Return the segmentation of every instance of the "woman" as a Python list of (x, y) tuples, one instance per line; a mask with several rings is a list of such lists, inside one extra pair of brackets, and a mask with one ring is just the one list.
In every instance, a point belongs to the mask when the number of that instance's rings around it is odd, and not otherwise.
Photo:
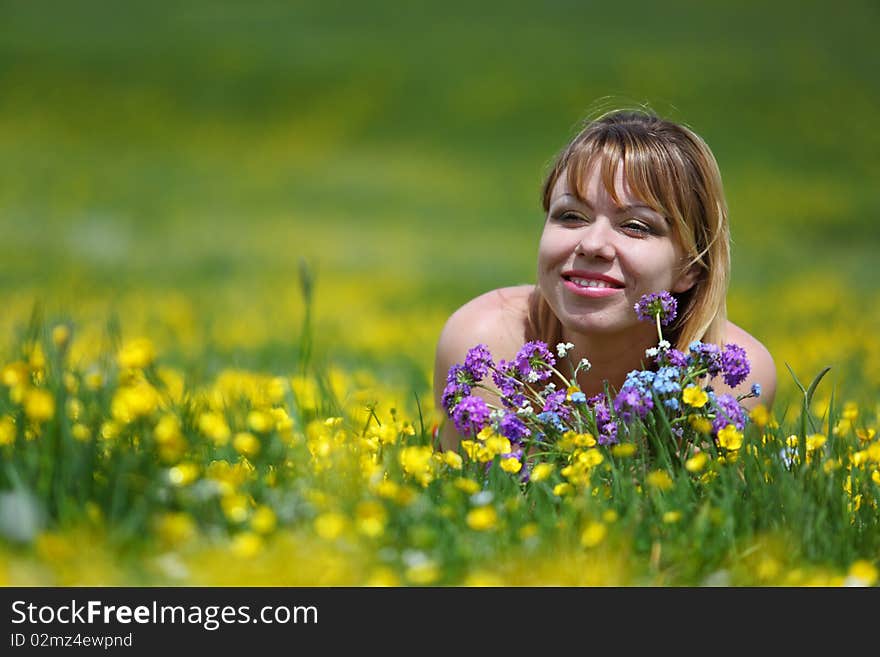
[[(561, 342), (572, 344), (571, 362), (587, 357), (592, 367), (578, 376), (578, 384), (587, 396), (602, 392), (606, 381), (616, 391), (630, 370), (644, 368), (645, 350), (658, 344), (657, 328), (639, 319), (633, 307), (644, 294), (666, 290), (676, 297), (678, 312), (675, 322), (664, 330), (664, 337), (683, 352), (694, 339), (718, 344), (735, 343), (744, 349), (751, 367), (748, 377), (731, 390), (718, 375), (710, 382), (716, 393), (745, 394), (757, 383), (762, 396), (743, 400), (746, 407), (760, 402), (769, 408), (775, 396), (776, 370), (771, 355), (759, 341), (726, 318), (726, 299), (730, 270), (729, 227), (720, 174), (715, 158), (703, 140), (689, 129), (644, 111), (616, 110), (589, 122), (558, 157), (543, 186), (543, 205), (546, 217), (538, 251), (537, 284), (496, 289), (471, 300), (452, 314), (441, 331), (435, 359), (434, 394), (439, 409), (449, 367), (464, 360), (467, 350), (482, 342), (496, 359), (511, 360), (527, 340), (542, 340), (552, 347)], [(455, 450), (460, 438), (451, 422), (445, 422), (440, 433), (442, 448)], [(497, 405), (498, 395), (482, 389), (478, 394)]]

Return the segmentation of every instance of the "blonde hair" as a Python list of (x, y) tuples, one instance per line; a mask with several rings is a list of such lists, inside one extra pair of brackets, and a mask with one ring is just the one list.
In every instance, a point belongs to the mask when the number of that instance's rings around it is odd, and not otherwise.
[[(730, 238), (727, 209), (718, 165), (710, 149), (701, 137), (686, 127), (661, 118), (645, 110), (614, 110), (589, 121), (558, 156), (543, 186), (543, 207), (546, 214), (549, 210), (552, 191), (560, 175), (565, 172), (569, 188), (584, 200), (587, 174), (594, 163), (599, 163), (603, 185), (616, 203), (620, 203), (614, 185), (614, 175), (620, 164), (629, 187), (648, 205), (671, 221), (673, 233), (690, 259), (684, 270), (694, 265), (699, 270), (696, 282), (689, 291), (677, 295), (678, 317), (669, 328), (668, 338), (677, 349), (684, 350), (694, 340), (719, 343), (723, 340), (726, 321), (726, 297), (730, 274)], [(552, 345), (560, 341), (562, 330), (561, 324), (536, 285), (529, 304), (529, 331), (531, 339), (540, 339)]]

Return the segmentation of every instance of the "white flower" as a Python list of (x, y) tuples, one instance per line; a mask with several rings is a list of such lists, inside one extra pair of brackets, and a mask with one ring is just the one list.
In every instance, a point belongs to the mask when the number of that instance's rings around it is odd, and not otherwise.
[(516, 414), (520, 416), (528, 417), (534, 415), (534, 410), (527, 400), (521, 407), (517, 409)]
[(577, 369), (578, 371), (582, 370), (587, 371), (591, 368), (591, 364), (588, 359), (582, 358), (579, 363)]
[(659, 352), (659, 348), (654, 347), (647, 349), (645, 352), (645, 356), (648, 358), (653, 358), (657, 356)]
[(533, 370), (530, 370), (527, 376), (527, 379), (529, 383), (534, 383), (538, 381), (539, 377), (538, 373)]
[(560, 359), (561, 358), (565, 357), (568, 352), (575, 346), (570, 342), (564, 343), (559, 342), (556, 346), (557, 353)]
[(483, 506), (487, 505), (491, 503), (493, 498), (493, 493), (487, 490), (483, 490), (473, 494), (470, 498), (471, 504), (474, 506)]
[(663, 339), (658, 344), (659, 349), (666, 351), (666, 350), (670, 349), (671, 345), (667, 340)]

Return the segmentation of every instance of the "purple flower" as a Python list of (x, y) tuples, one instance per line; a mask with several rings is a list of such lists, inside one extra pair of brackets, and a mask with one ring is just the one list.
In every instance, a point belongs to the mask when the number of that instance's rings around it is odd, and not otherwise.
[(464, 368), (470, 375), (474, 381), (481, 381), (488, 373), (493, 366), (491, 355), (485, 344), (479, 344), (468, 351), (465, 359)]
[(716, 345), (711, 343), (704, 343), (700, 341), (694, 341), (689, 345), (690, 359), (692, 365), (699, 369), (706, 369), (710, 377), (717, 375), (722, 369), (722, 365), (720, 348)]
[[(452, 412), (463, 396), (460, 387), (454, 384), (450, 383), (445, 387), (441, 400), (442, 405), (450, 417)], [(465, 394), (469, 394), (470, 390)]]
[(653, 399), (650, 393), (645, 393), (639, 390), (635, 387), (625, 387), (620, 390), (614, 401), (614, 407), (616, 412), (625, 422), (629, 422), (636, 417), (643, 419), (653, 407)]
[(750, 371), (750, 366), (748, 358), (744, 349), (737, 344), (726, 344), (721, 354), (721, 363), (724, 382), (731, 388), (734, 388), (742, 382), (748, 375)]
[(453, 414), (453, 418), (456, 428), (461, 435), (473, 435), (479, 432), (487, 423), (489, 419), (490, 412), (488, 407), (483, 399), (474, 395), (470, 395), (462, 399), (455, 408)]
[(687, 358), (684, 353), (676, 349), (672, 348), (662, 352), (657, 357), (656, 362), (658, 366), (669, 366), (681, 368), (685, 367), (687, 364)]
[(468, 391), (476, 382), (470, 373), (462, 364), (455, 364), (449, 369), (446, 380), (448, 384), (467, 387)]
[(725, 427), (729, 424), (733, 424), (738, 430), (743, 430), (746, 422), (746, 416), (745, 411), (736, 399), (736, 398), (728, 394), (722, 394), (716, 396), (714, 400), (714, 404), (716, 411), (716, 417), (712, 420), (713, 428), (716, 433)]
[(605, 445), (617, 443), (617, 432), (618, 428), (617, 423), (613, 420), (604, 395), (599, 394), (590, 398), (598, 433), (597, 442), (601, 445)]
[(531, 433), (524, 423), (513, 413), (505, 413), (498, 425), (498, 432), (509, 439), (513, 443), (518, 444), (525, 438), (529, 437)]
[(492, 371), (492, 378), (495, 384), (503, 396), (510, 396), (522, 388), (523, 384), (514, 377), (515, 370), (513, 363), (509, 363), (502, 359)]
[(565, 405), (567, 394), (565, 390), (560, 390), (547, 395), (542, 411), (556, 413), (564, 420), (569, 420), (571, 416), (571, 409)]
[(603, 445), (616, 444), (618, 441), (617, 434), (618, 428), (617, 424), (613, 422), (609, 422), (602, 427), (598, 436), (597, 439), (598, 444)]
[(519, 374), (530, 383), (549, 379), (552, 373), (550, 369), (556, 362), (555, 358), (548, 349), (546, 343), (539, 341), (531, 341), (524, 344), (515, 357), (514, 363)]
[(653, 322), (657, 316), (659, 316), (661, 325), (668, 326), (675, 319), (677, 312), (677, 301), (670, 293), (665, 290), (661, 292), (643, 295), (634, 307), (638, 318), (643, 321)]

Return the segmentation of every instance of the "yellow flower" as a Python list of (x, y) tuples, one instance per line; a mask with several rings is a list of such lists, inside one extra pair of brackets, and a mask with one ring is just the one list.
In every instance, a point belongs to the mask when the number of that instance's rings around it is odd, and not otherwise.
[(752, 421), (759, 427), (762, 428), (766, 426), (771, 418), (768, 409), (764, 405), (759, 403), (750, 411), (749, 416)]
[(209, 438), (214, 442), (215, 446), (223, 446), (228, 442), (231, 432), (224, 417), (220, 413), (214, 412), (205, 412), (200, 415), (198, 421), (198, 426), (201, 433)]
[(432, 455), (433, 451), (430, 446), (409, 446), (402, 449), (399, 455), (400, 462), (407, 474), (413, 477), (423, 486), (427, 486), (433, 479), (433, 462)]
[(70, 420), (76, 421), (80, 419), (84, 409), (82, 401), (75, 397), (70, 397), (65, 404), (65, 408), (67, 416)]
[(150, 365), (155, 359), (155, 350), (151, 341), (146, 338), (136, 338), (125, 343), (120, 349), (117, 355), (117, 361), (121, 368), (144, 368)]
[(542, 481), (548, 478), (554, 469), (554, 465), (550, 463), (540, 463), (533, 468), (530, 478), (531, 481), (536, 482)]
[(366, 536), (373, 538), (381, 535), (384, 531), (387, 520), (387, 513), (384, 507), (381, 503), (375, 501), (367, 500), (359, 503), (355, 511), (356, 524), (359, 531)]
[(512, 447), (508, 438), (502, 436), (494, 435), (486, 440), (485, 446), (490, 455), (490, 459), (495, 457), (497, 455), (510, 453)]
[(694, 473), (702, 471), (708, 462), (708, 457), (705, 452), (699, 452), (685, 462), (685, 468), (690, 472), (694, 472)]
[(708, 418), (697, 415), (690, 415), (688, 418), (690, 424), (693, 429), (699, 433), (708, 434), (712, 428), (712, 423)]
[(576, 434), (573, 439), (575, 446), (580, 447), (594, 447), (597, 443), (597, 442), (593, 435), (588, 433), (583, 434)]
[(11, 444), (15, 441), (16, 433), (16, 427), (13, 418), (8, 415), (4, 415), (0, 421), (0, 445), (7, 445)]
[(590, 522), (584, 529), (581, 534), (580, 541), (582, 546), (589, 548), (595, 547), (603, 541), (607, 534), (607, 529), (606, 525), (600, 522)]
[(815, 433), (810, 435), (806, 439), (806, 449), (808, 453), (819, 448), (824, 445), (827, 439), (825, 435)]
[(855, 420), (858, 416), (859, 411), (856, 402), (846, 402), (842, 414), (843, 419), (851, 421)]
[(721, 447), (731, 451), (739, 450), (742, 445), (743, 439), (743, 435), (733, 424), (729, 424), (718, 432), (718, 440)]
[(317, 535), (326, 540), (333, 540), (339, 537), (345, 529), (348, 523), (347, 518), (341, 514), (336, 512), (327, 512), (318, 516), (314, 521), (314, 529)]
[(181, 487), (188, 485), (196, 480), (199, 474), (199, 468), (197, 464), (193, 463), (181, 463), (169, 469), (168, 474), (168, 478), (172, 485)]
[(604, 511), (602, 515), (602, 519), (607, 523), (615, 523), (618, 519), (618, 514), (614, 509), (609, 509)]
[(553, 494), (560, 497), (573, 493), (574, 491), (573, 485), (567, 482), (563, 482), (556, 485), (553, 490)]
[(121, 428), (119, 424), (111, 420), (104, 421), (100, 428), (100, 434), (103, 439), (107, 441), (115, 440), (119, 435), (121, 431)]
[(161, 417), (155, 428), (154, 433), (161, 457), (166, 461), (175, 461), (181, 457), (186, 447), (186, 443), (182, 433), (180, 421), (174, 414), (166, 414)]
[(59, 324), (53, 327), (51, 335), (53, 343), (59, 348), (63, 348), (69, 341), (71, 333), (69, 326), (65, 324)]
[(89, 428), (85, 425), (81, 423), (75, 423), (71, 428), (71, 433), (74, 439), (81, 442), (87, 442), (91, 437), (91, 432)]
[(469, 511), (466, 518), (467, 525), (472, 529), (476, 531), (485, 531), (494, 529), (497, 525), (498, 519), (495, 509), (491, 506), (482, 506)]
[(165, 543), (172, 546), (176, 546), (186, 542), (193, 538), (196, 533), (196, 524), (190, 515), (184, 512), (166, 512), (156, 518), (155, 524), (156, 532), (160, 539)]
[(242, 494), (234, 493), (230, 493), (221, 498), (221, 507), (225, 516), (232, 522), (242, 522), (247, 518), (249, 511), (249, 498)]
[(673, 482), (669, 474), (663, 470), (655, 470), (648, 474), (646, 478), (646, 483), (650, 486), (664, 491), (672, 488)]
[(680, 521), (682, 515), (680, 511), (668, 511), (663, 514), (662, 521), (667, 524), (672, 524), (676, 523)]
[(472, 460), (476, 460), (478, 451), (480, 449), (480, 445), (476, 442), (472, 440), (462, 440), (460, 443), (461, 446), (468, 458)]
[(250, 429), (259, 433), (265, 433), (273, 429), (275, 425), (275, 419), (270, 412), (259, 410), (252, 410), (248, 413), (247, 420), (247, 424)]
[(462, 469), (463, 463), (461, 456), (455, 452), (445, 451), (442, 456), (443, 461), (447, 466), (453, 469), (458, 470)]
[(848, 574), (848, 579), (855, 580), (859, 585), (871, 587), (875, 585), (878, 580), (878, 570), (873, 562), (865, 560), (858, 560), (851, 565)]
[(700, 386), (690, 385), (685, 388), (682, 392), (682, 399), (686, 405), (696, 408), (702, 408), (708, 401), (708, 395)]
[(27, 384), (30, 372), (30, 368), (26, 362), (19, 361), (5, 365), (0, 376), (0, 380), (2, 380), (3, 384), (10, 388)]
[(47, 390), (34, 388), (25, 391), (23, 401), (25, 414), (31, 420), (38, 423), (46, 422), (54, 417), (55, 409), (55, 401), (53, 396)]
[(250, 522), (251, 528), (256, 532), (260, 534), (269, 534), (276, 528), (277, 522), (277, 517), (270, 507), (263, 505), (259, 505), (255, 510)]
[(500, 463), (501, 468), (506, 472), (514, 474), (520, 471), (522, 467), (522, 463), (515, 457), (510, 458), (502, 459)]
[(139, 418), (151, 415), (159, 405), (159, 396), (154, 387), (145, 381), (140, 381), (131, 385), (122, 387), (117, 390), (111, 403), (111, 413), (114, 419), (125, 424), (131, 423)]
[(248, 558), (256, 556), (261, 550), (263, 546), (263, 540), (259, 535), (249, 531), (245, 531), (236, 535), (233, 539), (230, 549), (235, 556), (242, 558)]
[(618, 443), (612, 447), (612, 453), (615, 457), (624, 458), (632, 456), (636, 453), (637, 449), (636, 445), (633, 443)]
[(245, 456), (251, 457), (259, 453), (260, 449), (260, 442), (251, 432), (238, 432), (233, 439), (233, 448), (239, 453)]
[(597, 449), (589, 449), (585, 451), (578, 451), (576, 454), (576, 462), (589, 469), (601, 464), (604, 460), (603, 454)]
[(471, 479), (459, 477), (454, 482), (455, 487), (467, 494), (471, 495), (479, 491), (480, 487), (478, 483)]

